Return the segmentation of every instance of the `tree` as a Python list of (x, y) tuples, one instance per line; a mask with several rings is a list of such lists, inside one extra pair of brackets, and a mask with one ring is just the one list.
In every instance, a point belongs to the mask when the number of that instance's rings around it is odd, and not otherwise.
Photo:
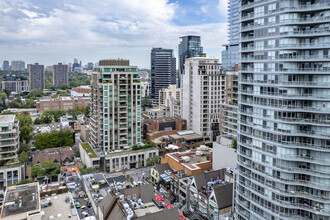
[(147, 166), (152, 166), (157, 163), (159, 162), (159, 156), (155, 155), (155, 156), (147, 158)]
[(94, 172), (94, 168), (92, 167), (88, 167), (90, 168), (84, 168), (80, 169), (80, 174), (82, 175), (89, 174)]
[(22, 151), (29, 152), (31, 150), (31, 146), (28, 144), (22, 143), (21, 145), (20, 143), (19, 149), (19, 153), (24, 152)]
[(29, 157), (27, 153), (28, 152), (22, 151), (19, 155), (18, 160), (23, 163), (29, 162), (28, 161)]
[(32, 176), (36, 178), (37, 177), (46, 177), (51, 178), (56, 176), (60, 173), (60, 169), (61, 165), (57, 163), (51, 162), (41, 162), (41, 163), (34, 166), (32, 166), (31, 172)]
[(152, 106), (152, 101), (149, 99), (145, 97), (143, 97), (142, 100), (141, 105), (144, 112), (146, 109), (147, 108), (151, 108)]
[(73, 145), (75, 141), (74, 137), (74, 133), (68, 129), (64, 131), (63, 130), (57, 131), (53, 131), (42, 134), (40, 133), (36, 136), (34, 144), (36, 148), (41, 150), (49, 148), (61, 147), (68, 146), (73, 146)]
[(232, 142), (232, 148), (237, 149), (237, 139), (234, 139)]
[(27, 98), (32, 98), (41, 97), (46, 94), (41, 90), (39, 89), (32, 89), (27, 96)]
[(90, 104), (89, 104), (85, 107), (84, 112), (84, 114), (86, 118), (89, 118), (90, 116)]
[(19, 122), (20, 126), (19, 128), (20, 132), (20, 141), (22, 144), (24, 140), (26, 142), (24, 143), (29, 143), (32, 138), (32, 134), (33, 128), (32, 126), (33, 122), (30, 116), (26, 113), (27, 114), (23, 113), (25, 114), (19, 114), (18, 117)]

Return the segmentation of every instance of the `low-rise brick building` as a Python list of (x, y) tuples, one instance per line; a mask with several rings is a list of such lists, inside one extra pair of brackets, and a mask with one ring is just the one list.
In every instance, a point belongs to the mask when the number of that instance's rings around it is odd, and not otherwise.
[(65, 96), (67, 97), (62, 97), (56, 98), (46, 97), (40, 98), (38, 102), (36, 104), (36, 108), (40, 111), (41, 115), (43, 111), (50, 110), (66, 110), (75, 108), (78, 104), (79, 105), (84, 108), (85, 107), (87, 106), (90, 101), (90, 97), (86, 97), (76, 98), (69, 97)]

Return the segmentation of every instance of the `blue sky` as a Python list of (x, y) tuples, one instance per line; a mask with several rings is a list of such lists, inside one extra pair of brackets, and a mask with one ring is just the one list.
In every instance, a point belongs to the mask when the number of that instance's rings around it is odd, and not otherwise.
[(84, 63), (93, 62), (107, 58), (126, 58), (131, 60), (131, 64), (144, 68), (150, 68), (150, 51), (152, 47), (161, 47), (174, 49), (177, 58), (177, 47), (180, 36), (191, 34), (200, 35), (202, 39), (202, 45), (208, 56), (219, 58), (222, 49), (221, 45), (227, 42), (227, 12), (227, 0), (101, 0), (18, 0), (0, 0), (0, 62), (7, 60), (21, 59), (29, 63), (39, 62), (46, 65), (50, 65), (59, 62), (70, 63), (76, 57)]

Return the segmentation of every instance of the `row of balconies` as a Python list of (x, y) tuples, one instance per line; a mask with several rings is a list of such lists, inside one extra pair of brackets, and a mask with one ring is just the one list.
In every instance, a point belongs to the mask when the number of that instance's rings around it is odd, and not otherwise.
[(240, 83), (257, 84), (264, 84), (274, 86), (295, 86), (293, 87), (299, 86), (303, 87), (307, 86), (316, 87), (327, 87), (330, 83), (330, 82), (317, 81), (291, 81), (273, 80), (264, 80), (266, 81), (258, 80), (254, 80), (246, 78), (242, 78), (244, 79), (241, 79)]

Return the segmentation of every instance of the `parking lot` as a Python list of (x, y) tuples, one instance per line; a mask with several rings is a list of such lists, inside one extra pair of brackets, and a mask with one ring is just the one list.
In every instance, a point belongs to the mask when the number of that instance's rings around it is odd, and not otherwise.
[[(74, 182), (76, 184), (74, 188), (69, 189), (72, 194), (74, 200), (74, 204), (76, 204), (78, 202), (80, 205), (79, 209), (77, 206), (77, 211), (80, 218), (81, 219), (85, 218), (84, 217), (82, 214), (82, 212), (84, 212), (88, 213), (88, 216), (96, 216), (92, 207), (88, 207), (85, 199), (87, 198), (86, 196), (82, 197), (79, 197), (79, 193), (80, 193), (81, 196), (83, 194), (79, 192), (81, 192), (85, 192), (82, 181), (78, 178), (73, 178), (75, 179), (70, 179), (70, 182)], [(86, 207), (82, 208), (80, 208), (84, 206)]]
[[(70, 206), (70, 202), (66, 202), (66, 197), (69, 196), (69, 193), (63, 193), (65, 194), (60, 194), (53, 196), (49, 197), (51, 200), (52, 205), (48, 206), (49, 207), (42, 208), (45, 214), (42, 218), (44, 220), (49, 220), (52, 215), (55, 219), (69, 219), (78, 220), (78, 218), (77, 216), (73, 216), (71, 210)], [(60, 216), (60, 218), (57, 217)]]

